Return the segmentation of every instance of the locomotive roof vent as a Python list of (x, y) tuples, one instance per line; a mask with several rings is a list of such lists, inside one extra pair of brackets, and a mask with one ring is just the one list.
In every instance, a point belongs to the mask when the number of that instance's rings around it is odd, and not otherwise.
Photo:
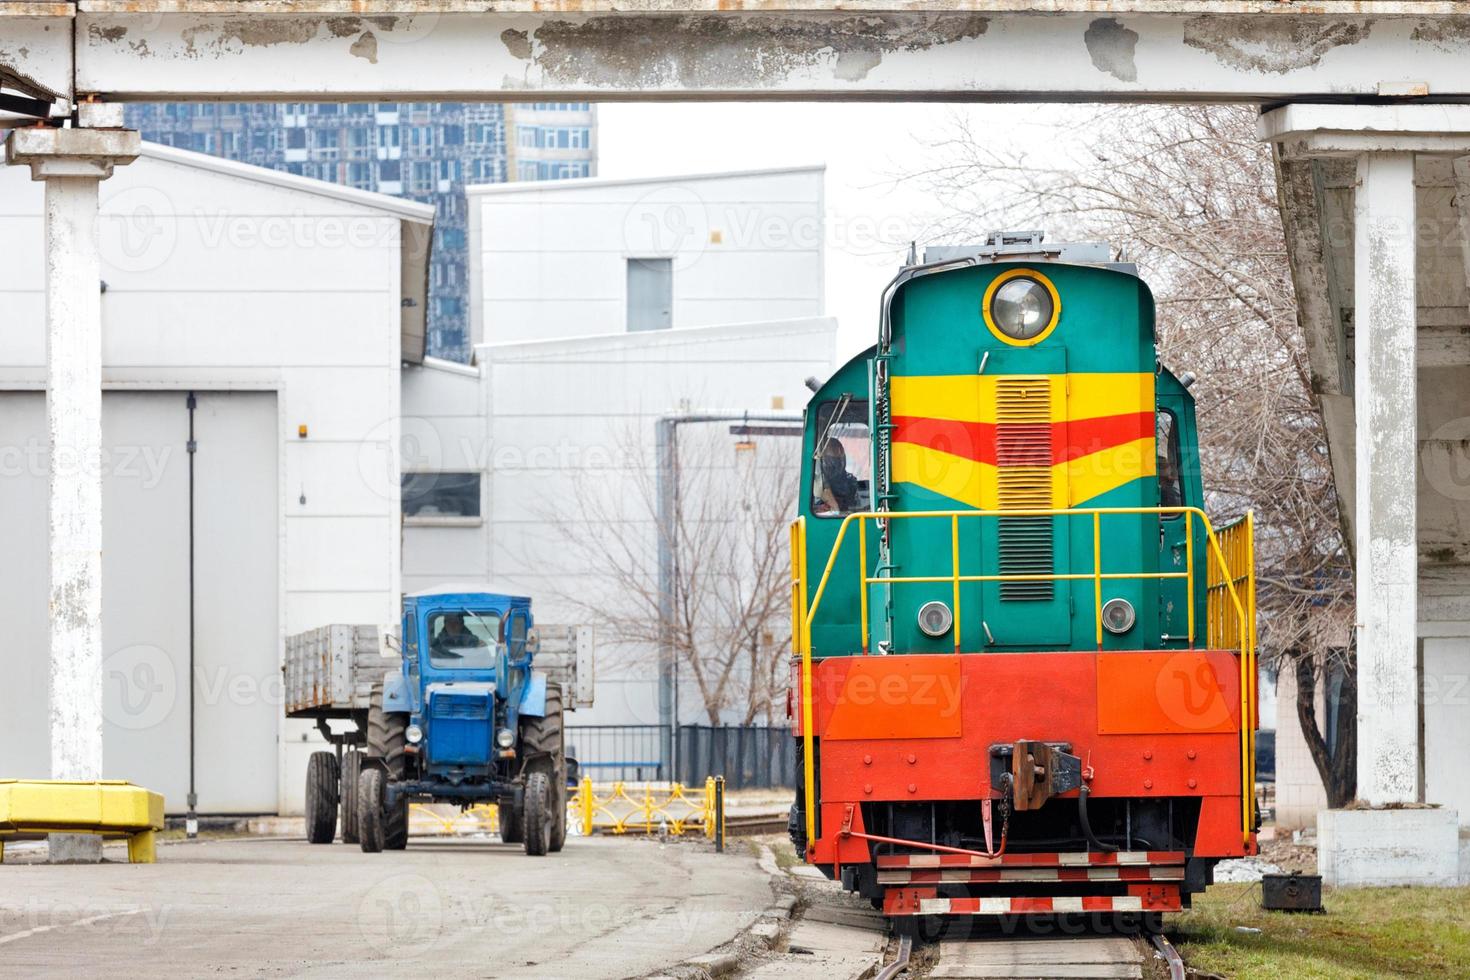
[(985, 242), (979, 245), (937, 245), (924, 247), (924, 264), (965, 259), (987, 262), (1026, 260), (1102, 266), (1137, 276), (1136, 264), (1111, 261), (1110, 248), (1106, 242), (1084, 242), (1044, 243), (1045, 232), (1038, 230), (994, 232), (988, 235)]

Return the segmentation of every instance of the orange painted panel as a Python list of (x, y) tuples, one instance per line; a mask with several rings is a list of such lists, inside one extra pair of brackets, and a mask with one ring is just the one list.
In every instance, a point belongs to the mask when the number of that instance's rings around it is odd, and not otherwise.
[(1163, 651), (1128, 653), (1101, 653), (1097, 655), (1098, 734), (1159, 734), (1237, 732), (1240, 707), (1238, 665), (1233, 654), (1219, 651)]
[(828, 740), (876, 739), (905, 739), (959, 737), (962, 733), (962, 701), (961, 658), (957, 656), (886, 657), (849, 657), (839, 691), (827, 701), (822, 737)]

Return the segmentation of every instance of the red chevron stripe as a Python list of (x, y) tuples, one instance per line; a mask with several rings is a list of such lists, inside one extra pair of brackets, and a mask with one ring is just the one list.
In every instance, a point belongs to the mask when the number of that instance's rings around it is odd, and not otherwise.
[[(1050, 423), (1050, 460), (1034, 460), (997, 446), (996, 424), (900, 416), (894, 418), (894, 441), (914, 444), (989, 465), (1044, 465), (1065, 462), (1154, 435), (1153, 412), (1142, 412)], [(1028, 424), (1027, 429), (1041, 427)]]

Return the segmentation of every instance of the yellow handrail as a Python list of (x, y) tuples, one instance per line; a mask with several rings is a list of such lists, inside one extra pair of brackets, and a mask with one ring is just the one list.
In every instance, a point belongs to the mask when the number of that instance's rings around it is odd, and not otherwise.
[[(1193, 648), (1196, 638), (1193, 521), (1200, 520), (1214, 565), (1207, 559), (1207, 642), (1212, 648), (1237, 650), (1240, 659), (1242, 812), (1243, 839), (1248, 842), (1253, 829), (1256, 638), (1253, 556), (1253, 516), (1249, 514), (1217, 533), (1202, 508), (1180, 507), (1139, 507), (898, 512), (861, 512), (844, 516), (809, 606), (806, 599), (805, 525), (800, 517), (793, 528), (793, 543), (801, 552), (798, 602), (803, 614), (798, 619), (801, 638), (793, 643), (801, 655), (801, 708), (807, 841), (816, 840), (816, 792), (813, 765), (811, 629), (849, 527), (856, 521), (859, 539), (859, 579), (862, 651), (868, 653), (868, 587), (875, 584), (951, 582), (954, 602), (955, 653), (960, 653), (960, 584), (966, 582), (1093, 581), (1096, 643), (1103, 646), (1102, 581), (1186, 579), (1189, 647)], [(1044, 517), (1074, 517), (1091, 515), (1093, 528), (1093, 569), (1087, 573), (960, 575), (959, 524), (960, 518)], [(1186, 515), (1186, 570), (1181, 572), (1102, 572), (1101, 521), (1105, 515)], [(867, 566), (866, 521), (948, 518), (951, 528), (951, 573), (947, 576), (869, 576)]]

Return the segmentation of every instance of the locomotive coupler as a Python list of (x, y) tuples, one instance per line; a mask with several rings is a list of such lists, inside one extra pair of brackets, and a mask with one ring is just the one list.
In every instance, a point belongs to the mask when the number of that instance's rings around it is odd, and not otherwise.
[(1050, 798), (1079, 788), (1083, 782), (1081, 758), (1071, 754), (1071, 743), (1022, 740), (1011, 744), (991, 745), (989, 752), (991, 788), (1005, 795), (1008, 788), (1016, 811), (1038, 809)]

